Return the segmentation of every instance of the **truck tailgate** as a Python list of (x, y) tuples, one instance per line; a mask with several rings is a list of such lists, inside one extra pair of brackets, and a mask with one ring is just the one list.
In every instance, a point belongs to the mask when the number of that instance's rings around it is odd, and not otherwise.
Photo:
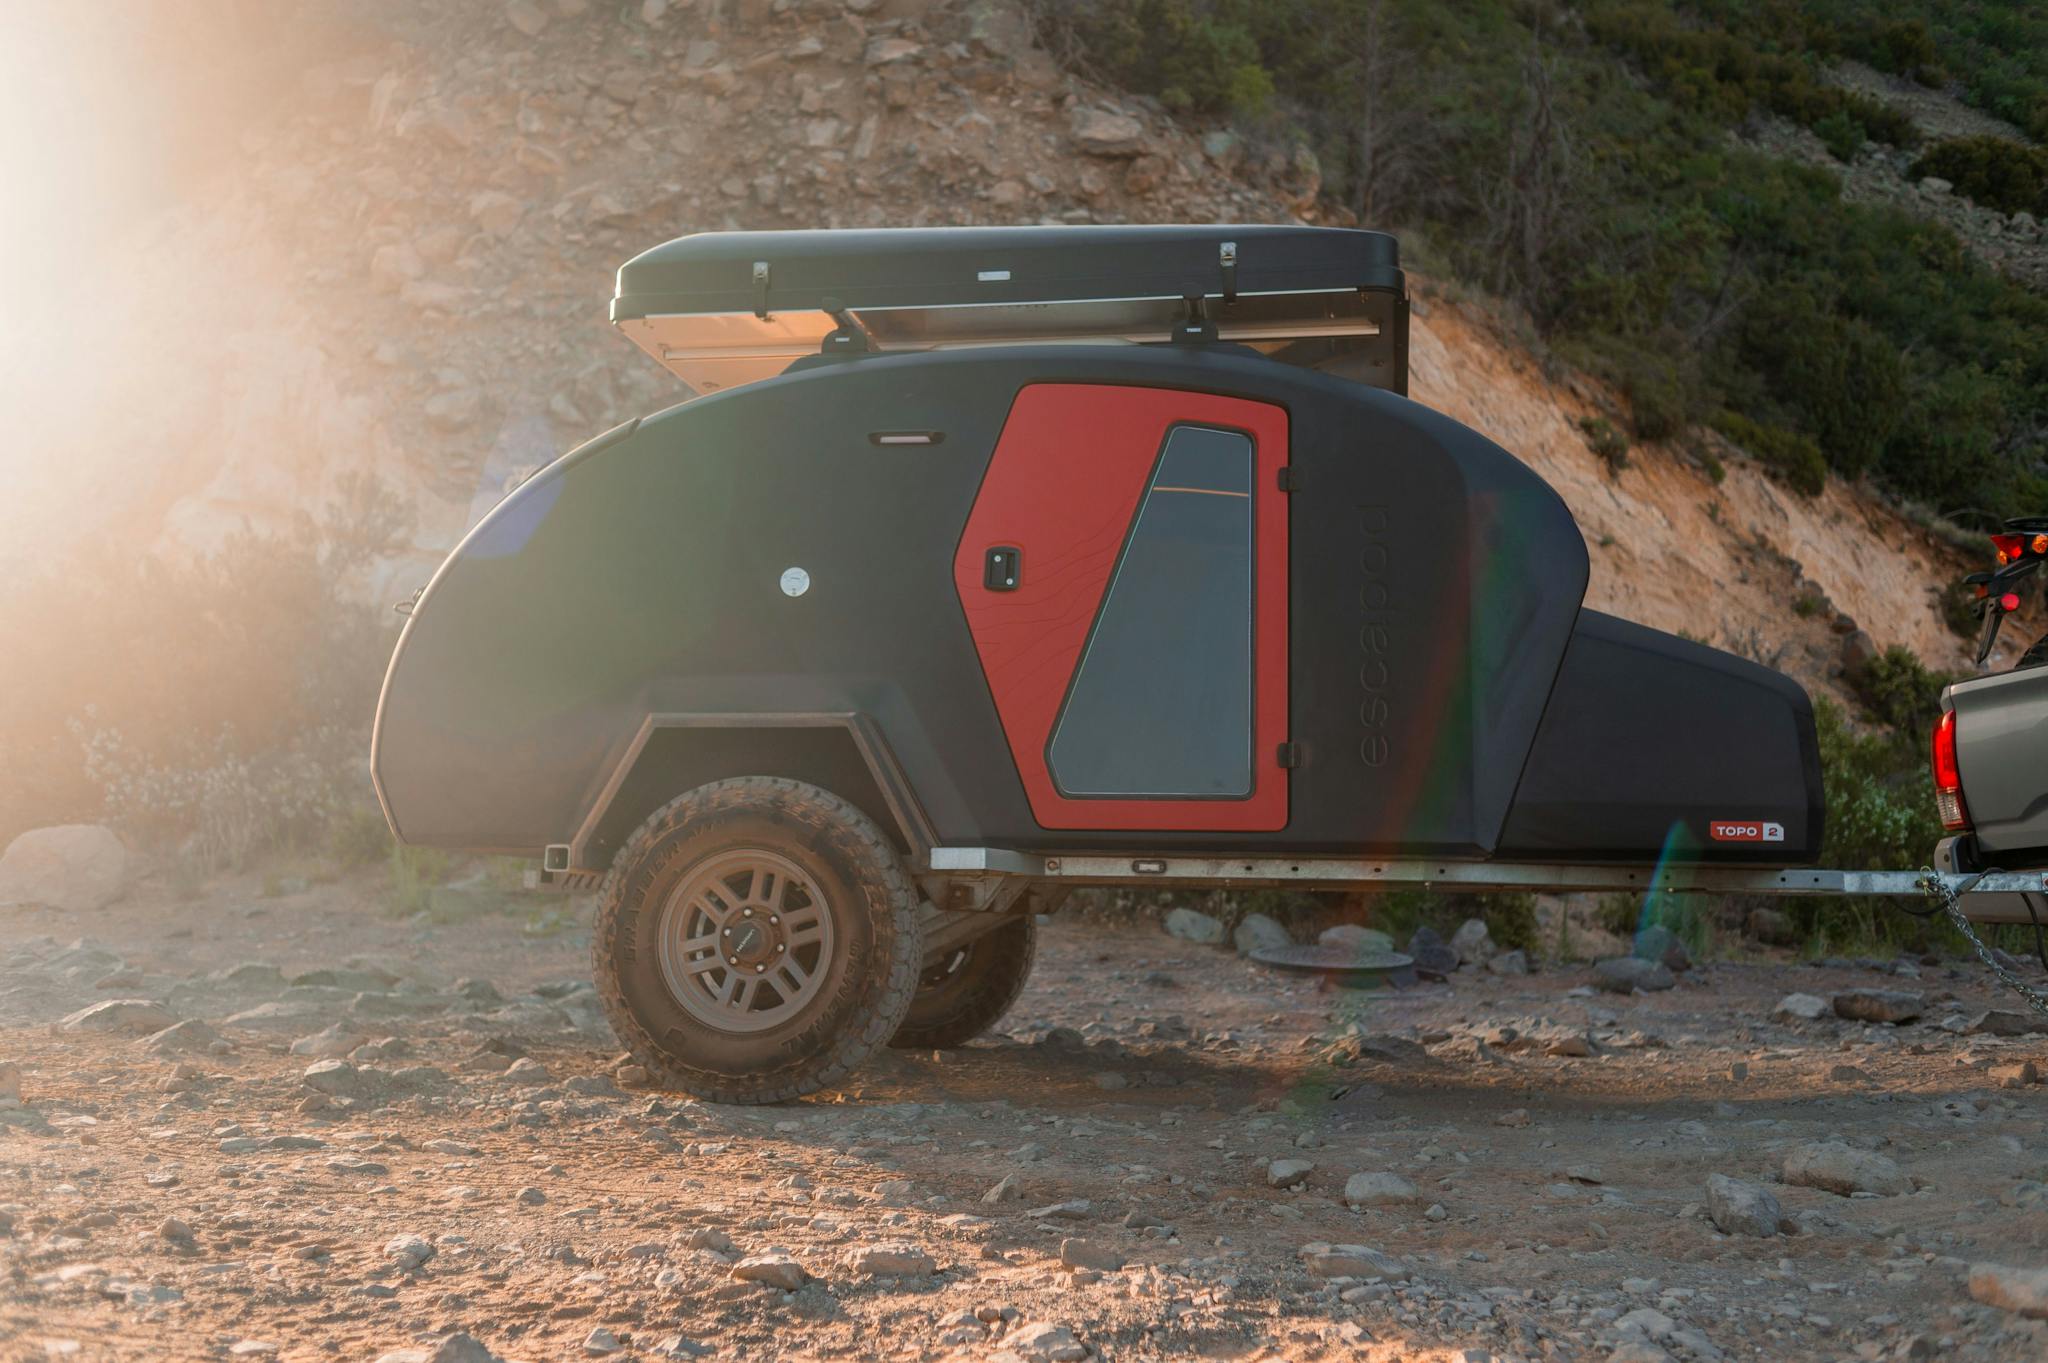
[(2038, 851), (2048, 861), (2048, 667), (2034, 667), (1956, 683), (1946, 695), (1956, 711), (1957, 758), (1963, 797), (1981, 852), (1988, 858)]

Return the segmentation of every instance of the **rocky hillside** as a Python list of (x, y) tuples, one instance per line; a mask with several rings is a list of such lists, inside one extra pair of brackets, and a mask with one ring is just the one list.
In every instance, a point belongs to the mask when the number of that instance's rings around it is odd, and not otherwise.
[[(1013, 0), (647, 0), (623, 7), (579, 0), (516, 0), (456, 7), (356, 6), (322, 62), (241, 132), (236, 156), (184, 208), (140, 226), (103, 299), (145, 343), (24, 424), (59, 460), (35, 503), (0, 510), (0, 541), (40, 552), (85, 533), (204, 548), (243, 524), (274, 527), (323, 502), (343, 473), (368, 469), (399, 488), (416, 511), (412, 556), (390, 567), (389, 586), (409, 587), (505, 488), (564, 448), (684, 394), (604, 321), (613, 269), (636, 250), (684, 232), (736, 228), (1032, 222), (1287, 221), (1316, 214), (1314, 173), (1079, 83), (1034, 47)], [(1960, 665), (1960, 643), (1940, 625), (1934, 586), (1958, 570), (1953, 551), (1842, 486), (1802, 501), (1735, 458), (1718, 486), (1688, 457), (1639, 447), (1617, 475), (1590, 449), (1579, 423), (1606, 405), (1589, 384), (1556, 381), (1477, 310), (1436, 295), (1422, 280), (1414, 349), (1414, 396), (1483, 430), (1539, 470), (1569, 499), (1594, 549), (1593, 605), (1749, 653), (1823, 686), (1840, 668), (1844, 642), (1909, 645), (1933, 665)]]

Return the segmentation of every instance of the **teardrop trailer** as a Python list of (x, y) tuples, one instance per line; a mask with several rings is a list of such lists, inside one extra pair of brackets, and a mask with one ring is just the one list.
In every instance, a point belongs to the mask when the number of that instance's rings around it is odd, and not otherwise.
[(646, 251), (621, 267), (611, 320), (698, 396), (590, 440), (512, 491), (452, 552), (415, 603), (390, 664), (373, 735), (372, 776), (393, 833), (406, 843), (539, 858), (542, 883), (600, 892), (593, 965), (609, 1017), (626, 1047), (664, 1083), (726, 1101), (777, 1101), (833, 1084), (881, 1045), (957, 1046), (993, 1025), (1024, 986), (1040, 916), (1080, 885), (1513, 888), (1913, 894), (1918, 875), (1818, 870), (1824, 803), (1811, 705), (1790, 679), (1728, 654), (1584, 609), (1588, 551), (1558, 494), (1493, 442), (1407, 398), (1408, 303), (1395, 240), (1381, 233), (1314, 228), (1193, 226), (704, 233)]

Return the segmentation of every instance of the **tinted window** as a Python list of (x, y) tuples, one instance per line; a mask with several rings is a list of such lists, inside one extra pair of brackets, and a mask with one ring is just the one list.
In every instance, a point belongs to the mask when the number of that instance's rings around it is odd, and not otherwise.
[(1195, 425), (1170, 430), (1048, 745), (1048, 764), (1057, 787), (1067, 796), (1202, 798), (1246, 798), (1252, 793), (1252, 530), (1254, 449), (1249, 436)]

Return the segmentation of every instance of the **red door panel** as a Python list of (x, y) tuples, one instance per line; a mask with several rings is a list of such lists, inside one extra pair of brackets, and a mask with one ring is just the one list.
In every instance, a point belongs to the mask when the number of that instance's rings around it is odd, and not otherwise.
[[(1277, 747), (1287, 740), (1287, 511), (1277, 472), (1288, 460), (1287, 413), (1270, 404), (1178, 390), (1078, 384), (1038, 384), (1019, 391), (955, 556), (956, 587), (1035, 819), (1046, 829), (1276, 831), (1288, 823), (1288, 789)], [(1142, 504), (1153, 494), (1195, 495), (1208, 489), (1154, 483), (1170, 434), (1189, 425), (1234, 433), (1250, 439), (1250, 793), (1224, 796), (1078, 796), (1062, 793), (1048, 762), (1048, 750)], [(1000, 546), (1019, 550), (1015, 589), (995, 591), (983, 582), (987, 551)], [(1172, 616), (1143, 611), (1149, 629), (1172, 631)], [(1218, 492), (1200, 504), (1206, 509), (1229, 505), (1212, 497), (1244, 497), (1245, 492)]]

